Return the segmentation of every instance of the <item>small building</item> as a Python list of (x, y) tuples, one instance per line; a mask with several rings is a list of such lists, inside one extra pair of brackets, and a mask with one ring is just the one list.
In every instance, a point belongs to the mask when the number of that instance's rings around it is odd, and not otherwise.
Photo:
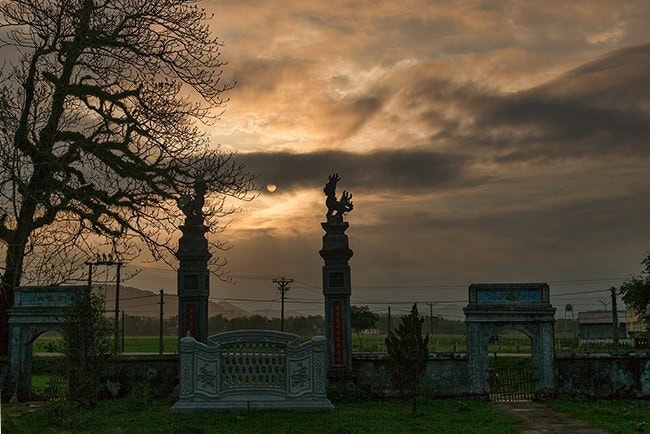
[[(588, 344), (613, 344), (613, 330), (612, 311), (602, 310), (600, 311), (590, 311), (578, 312), (578, 325), (579, 345), (582, 346)], [(627, 325), (626, 312), (622, 310), (617, 311), (618, 329), (618, 336), (619, 344), (624, 345), (633, 345), (632, 340), (627, 333), (626, 326)]]
[(629, 306), (626, 310), (626, 317), (627, 321), (626, 328), (628, 336), (633, 340), (635, 348), (647, 348), (648, 336), (648, 332), (646, 326), (646, 322), (644, 317), (639, 317)]
[(627, 332), (630, 336), (639, 335), (644, 335), (647, 333), (645, 320), (643, 317), (639, 317), (635, 312), (635, 311), (628, 307), (626, 310)]

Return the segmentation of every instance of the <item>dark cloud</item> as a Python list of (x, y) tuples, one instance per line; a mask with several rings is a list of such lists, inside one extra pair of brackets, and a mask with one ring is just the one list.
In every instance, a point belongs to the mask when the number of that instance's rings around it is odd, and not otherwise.
[(339, 172), (342, 178), (341, 185), (354, 186), (355, 191), (360, 189), (375, 190), (415, 190), (419, 191), (463, 184), (471, 181), (464, 169), (472, 162), (472, 158), (456, 154), (446, 154), (414, 149), (377, 151), (369, 153), (352, 153), (336, 151), (324, 151), (299, 154), (286, 152), (240, 154), (236, 158), (245, 164), (249, 170), (260, 175), (260, 184), (273, 183), (284, 188), (314, 186), (322, 184), (329, 174)]
[[(650, 135), (650, 109), (646, 103), (650, 98), (650, 85), (646, 71), (650, 70), (650, 43), (618, 51), (575, 69), (539, 87), (512, 94), (508, 94), (473, 84), (457, 85), (439, 78), (429, 78), (415, 84), (411, 91), (414, 97), (409, 100), (424, 107), (422, 118), (440, 129), (432, 140), (459, 146), (470, 146), (493, 151), (492, 157), (502, 161), (548, 159), (572, 157), (594, 157), (620, 154), (649, 156), (650, 152), (647, 139)], [(445, 114), (448, 107), (460, 108), (457, 119)], [(472, 119), (464, 127), (460, 127), (462, 119)]]
[(250, 58), (233, 63), (227, 72), (229, 78), (232, 77), (237, 81), (237, 90), (245, 93), (248, 95), (273, 94), (279, 86), (288, 81), (293, 81), (307, 73), (308, 69), (314, 66), (312, 63), (306, 60), (297, 59), (292, 57), (283, 57), (270, 59), (258, 58)]
[(329, 115), (336, 123), (337, 136), (340, 141), (349, 138), (359, 131), (382, 107), (385, 101), (383, 98), (376, 96), (371, 96), (353, 100), (335, 103), (332, 104)]

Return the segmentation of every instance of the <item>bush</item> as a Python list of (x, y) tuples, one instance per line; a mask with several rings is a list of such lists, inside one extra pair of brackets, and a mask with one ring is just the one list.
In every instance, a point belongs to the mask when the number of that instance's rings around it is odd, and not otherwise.
[(136, 411), (141, 410), (150, 404), (152, 400), (152, 392), (151, 388), (148, 384), (142, 383), (135, 383), (124, 400), (126, 407), (129, 411)]
[(410, 397), (412, 401), (412, 414), (417, 414), (417, 396), (421, 393), (420, 378), (426, 369), (428, 360), (428, 345), (430, 337), (428, 333), (424, 338), (422, 334), (422, 326), (425, 319), (418, 316), (417, 303), (413, 305), (410, 315), (403, 316), (396, 332), (390, 331), (385, 341), (388, 353), (388, 360), (391, 373), (391, 379), (394, 389), (398, 390), (404, 397)]
[(32, 374), (45, 373), (56, 373), (64, 371), (65, 362), (62, 357), (52, 356), (33, 356), (32, 361)]
[(51, 406), (48, 412), (48, 416), (51, 424), (58, 428), (61, 428), (67, 430), (80, 429), (83, 424), (83, 419), (82, 412), (79, 406), (76, 402), (66, 400), (64, 401), (59, 401)]
[(62, 333), (64, 344), (64, 351), (68, 365), (68, 383), (70, 392), (69, 396), (82, 406), (89, 409), (96, 407), (99, 393), (103, 386), (101, 382), (101, 371), (108, 361), (110, 352), (113, 347), (112, 330), (110, 322), (104, 315), (105, 300), (102, 295), (80, 291), (76, 296), (72, 310), (66, 319), (67, 323), (63, 329)]
[(351, 381), (341, 380), (331, 380), (328, 384), (327, 397), (334, 404), (339, 404), (361, 402), (369, 401), (371, 398), (371, 394), (366, 390), (356, 385)]

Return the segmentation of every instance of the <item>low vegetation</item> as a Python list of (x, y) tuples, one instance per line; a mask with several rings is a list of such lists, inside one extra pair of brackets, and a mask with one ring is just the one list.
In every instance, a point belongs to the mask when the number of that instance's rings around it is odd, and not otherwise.
[(631, 400), (627, 399), (613, 400), (588, 400), (576, 398), (577, 399), (564, 399), (549, 401), (546, 404), (554, 409), (563, 412), (568, 413), (579, 419), (589, 421), (593, 426), (602, 428), (612, 433), (625, 433), (650, 432), (650, 401), (644, 400)]
[(66, 430), (89, 432), (185, 433), (221, 432), (234, 433), (264, 432), (268, 433), (285, 432), (359, 433), (379, 432), (518, 433), (514, 422), (493, 409), (490, 402), (475, 400), (437, 400), (421, 399), (418, 405), (418, 416), (411, 415), (410, 404), (397, 401), (371, 401), (337, 405), (333, 411), (310, 413), (307, 418), (303, 412), (254, 411), (247, 412), (199, 413), (188, 415), (176, 415), (169, 412), (172, 401), (151, 399), (137, 405), (128, 398), (102, 402), (93, 410), (84, 410), (67, 403), (48, 403), (27, 411), (24, 404), (3, 404), (2, 420), (3, 432), (31, 433), (36, 432), (45, 433)]

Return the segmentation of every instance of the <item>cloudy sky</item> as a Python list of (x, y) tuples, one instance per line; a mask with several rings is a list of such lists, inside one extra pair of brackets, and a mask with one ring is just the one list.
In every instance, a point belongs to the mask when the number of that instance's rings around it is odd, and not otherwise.
[[(203, 4), (214, 16), (210, 25), (225, 44), (222, 55), (230, 62), (223, 73), (236, 84), (222, 119), (209, 129), (214, 143), (237, 150), (239, 158), (259, 175), (259, 186), (276, 185), (274, 193), (262, 188), (257, 199), (242, 206), (223, 237), (233, 244), (227, 255), (235, 286), (213, 281), (210, 295), (218, 298), (272, 300), (278, 293), (271, 279), (282, 276), (297, 280), (289, 295), (289, 309), (312, 314), (322, 313), (320, 249), (325, 208), (322, 189), (329, 173), (340, 173), (339, 189), (353, 192), (355, 208), (348, 216), (353, 288), (351, 301), (383, 312), (391, 301), (394, 309), (408, 309), (396, 302), (437, 301), (436, 312), (449, 317), (460, 316), (469, 284), (481, 282), (550, 282), (553, 303), (561, 313), (569, 301), (579, 310), (596, 309), (609, 300), (607, 288), (619, 284), (627, 274), (640, 271), (642, 255), (649, 249), (650, 176), (650, 3), (635, 1), (414, 1), (208, 1)], [(144, 289), (164, 288), (175, 293), (175, 275), (150, 269), (131, 282)], [(270, 302), (234, 301), (248, 310), (269, 308)]]

